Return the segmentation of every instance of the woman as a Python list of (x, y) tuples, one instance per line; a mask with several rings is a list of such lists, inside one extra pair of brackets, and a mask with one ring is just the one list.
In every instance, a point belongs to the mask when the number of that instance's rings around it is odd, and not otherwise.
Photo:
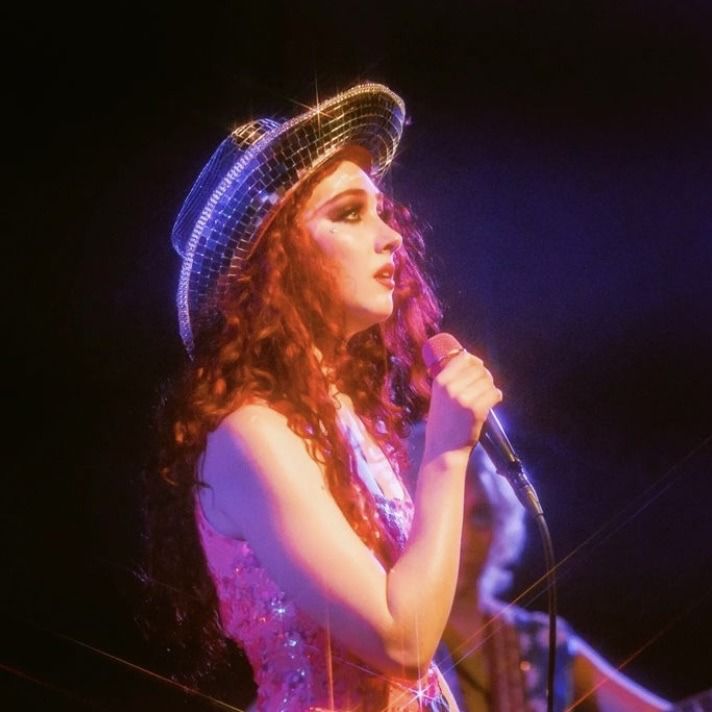
[[(519, 558), (524, 540), (524, 511), (506, 481), (494, 473), (492, 466), (481, 448), (476, 448), (471, 457), (466, 487), (461, 557), (458, 581), (453, 608), (436, 658), (461, 709), (468, 712), (485, 712), (546, 709), (546, 679), (548, 656), (548, 616), (506, 604), (497, 598), (510, 584), (512, 567)], [(648, 692), (613, 668), (588, 645), (574, 634), (564, 621), (559, 621), (555, 689), (555, 710), (575, 709), (584, 712), (654, 712), (671, 709), (670, 703)], [(422, 429), (416, 428), (411, 438), (411, 449), (422, 448)]]
[[(239, 127), (221, 144), (194, 185), (176, 222), (172, 239), (183, 259), (178, 299), (181, 334), (192, 360), (177, 398), (162, 471), (165, 490), (152, 514), (154, 551), (151, 577), (168, 584), (179, 566), (184, 578), (193, 574), (192, 597), (173, 584), (176, 645), (197, 630), (196, 645), (219, 654), (221, 633), (236, 641), (246, 653), (254, 671), (260, 710), (456, 710), (442, 676), (431, 661), (447, 620), (456, 584), (467, 459), (490, 409), (502, 396), (481, 361), (464, 351), (450, 360), (430, 386), (420, 355), (421, 344), (437, 329), (440, 308), (422, 271), (423, 244), (409, 212), (384, 196), (377, 185), (393, 158), (405, 120), (403, 101), (384, 86), (368, 83), (353, 88), (284, 123), (261, 119)], [(399, 478), (407, 460), (403, 439), (410, 423), (426, 414), (428, 423), (417, 488), (412, 501)], [(172, 546), (187, 558), (176, 565), (165, 551)], [(219, 608), (219, 633), (211, 610)]]

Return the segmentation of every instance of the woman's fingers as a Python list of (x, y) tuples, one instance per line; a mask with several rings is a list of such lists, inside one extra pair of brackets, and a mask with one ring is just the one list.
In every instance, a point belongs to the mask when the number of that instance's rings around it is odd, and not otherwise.
[(443, 372), (442, 377), (438, 379), (437, 385), (445, 391), (451, 398), (460, 402), (470, 402), (472, 398), (481, 392), (485, 392), (494, 388), (494, 380), (492, 375), (480, 359), (470, 355), (470, 358), (458, 358), (458, 362)]
[(443, 364), (442, 368), (433, 381), (443, 386), (446, 385), (463, 374), (479, 370), (484, 368), (484, 364), (482, 360), (466, 351), (462, 351), (450, 358)]
[(428, 428), (430, 438), (442, 450), (470, 447), (477, 442), (483, 425), (493, 407), (502, 400), (502, 391), (495, 386), (493, 377), (481, 359), (467, 352), (463, 351), (450, 358), (433, 381)]
[(450, 401), (452, 405), (476, 411), (481, 418), (483, 409), (487, 409), (502, 400), (502, 392), (494, 384), (493, 376), (480, 359), (469, 354), (463, 353), (454, 358), (438, 376), (434, 384), (434, 388), (441, 391), (446, 401)]
[(503, 395), (501, 390), (492, 386), (491, 388), (480, 390), (473, 394), (472, 400), (470, 406), (475, 417), (479, 421), (484, 421), (488, 416), (491, 409), (503, 400)]

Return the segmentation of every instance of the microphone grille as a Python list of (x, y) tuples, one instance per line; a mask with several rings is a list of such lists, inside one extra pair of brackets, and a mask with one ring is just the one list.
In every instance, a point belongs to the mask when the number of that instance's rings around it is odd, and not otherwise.
[(437, 366), (440, 362), (444, 361), (455, 352), (463, 349), (459, 341), (453, 336), (446, 332), (441, 332), (428, 339), (422, 346), (422, 357), (427, 370), (430, 372), (433, 367)]

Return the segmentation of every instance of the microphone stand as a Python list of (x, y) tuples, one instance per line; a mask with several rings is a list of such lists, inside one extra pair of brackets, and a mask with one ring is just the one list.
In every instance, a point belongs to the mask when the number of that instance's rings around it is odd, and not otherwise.
[(526, 475), (522, 462), (516, 455), (496, 415), (492, 409), (483, 428), (480, 440), (483, 447), (495, 466), (496, 472), (508, 480), (520, 502), (536, 522), (544, 552), (546, 571), (545, 576), (547, 591), (549, 626), (549, 642), (547, 676), (547, 712), (553, 712), (556, 662), (556, 652), (557, 598), (555, 568), (555, 559), (552, 539), (537, 495)]

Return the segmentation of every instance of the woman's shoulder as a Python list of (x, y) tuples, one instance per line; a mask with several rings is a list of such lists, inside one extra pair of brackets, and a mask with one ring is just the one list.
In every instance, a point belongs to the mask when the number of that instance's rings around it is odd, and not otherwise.
[(294, 435), (288, 424), (289, 409), (286, 404), (278, 402), (269, 402), (261, 398), (251, 397), (226, 415), (214, 430), (208, 436), (207, 449), (228, 445), (237, 446), (244, 451), (248, 451), (277, 435), (288, 437), (290, 432)]
[(297, 483), (301, 488), (313, 485), (320, 487), (324, 479), (317, 465), (308, 453), (305, 441), (289, 428), (287, 412), (268, 403), (255, 400), (243, 404), (228, 414), (208, 437), (201, 469), (201, 480), (206, 486), (201, 492), (201, 502), (207, 518), (219, 531), (235, 536), (244, 534), (244, 523), (252, 512), (267, 502), (276, 506)]
[(305, 440), (292, 430), (289, 424), (289, 409), (283, 404), (252, 398), (230, 412), (209, 435), (205, 451), (204, 470), (208, 483), (216, 477), (232, 477), (237, 473), (242, 476), (249, 474), (260, 479), (267, 478), (276, 473), (283, 479), (286, 470), (294, 466), (303, 468), (309, 462), (313, 462), (308, 453)]

